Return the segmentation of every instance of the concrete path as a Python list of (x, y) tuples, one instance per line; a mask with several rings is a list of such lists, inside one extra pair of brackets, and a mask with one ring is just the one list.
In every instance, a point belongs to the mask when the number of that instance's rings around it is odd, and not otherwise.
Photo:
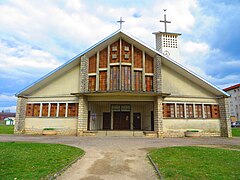
[(62, 136), (38, 136), (18, 135), (20, 136), (12, 135), (0, 135), (0, 141), (23, 141), (47, 143), (54, 143), (65, 144), (82, 148), (86, 151), (86, 155), (74, 164), (59, 177), (60, 180), (64, 179), (74, 180), (80, 179), (84, 180), (121, 179), (157, 179), (157, 178), (153, 169), (146, 157), (147, 152), (152, 148), (175, 146), (204, 145), (240, 145), (240, 138), (218, 138), (214, 137), (210, 138), (175, 138), (153, 139), (147, 138), (125, 137), (84, 137)]

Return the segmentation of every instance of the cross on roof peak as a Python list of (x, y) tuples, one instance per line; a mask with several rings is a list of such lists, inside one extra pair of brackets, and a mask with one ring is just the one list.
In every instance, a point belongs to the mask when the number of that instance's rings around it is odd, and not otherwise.
[(164, 23), (164, 29), (166, 33), (167, 31), (167, 23), (171, 23), (171, 21), (167, 21), (166, 18), (166, 10), (168, 9), (163, 9), (164, 11), (164, 20), (161, 20), (159, 21)]
[(120, 29), (122, 29), (122, 25), (125, 21), (122, 20), (122, 18), (121, 16), (119, 21), (117, 21), (120, 25)]

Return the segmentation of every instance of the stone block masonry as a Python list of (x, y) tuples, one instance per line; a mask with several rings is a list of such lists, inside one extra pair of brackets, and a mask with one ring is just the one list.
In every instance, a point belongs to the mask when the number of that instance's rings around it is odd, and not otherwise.
[(155, 93), (156, 92), (162, 92), (162, 83), (161, 68), (161, 57), (158, 55), (156, 55), (154, 59), (154, 80), (153, 85)]
[(88, 106), (87, 97), (83, 95), (81, 96), (79, 96), (79, 105), (78, 114), (77, 131), (77, 135), (79, 136), (83, 136), (83, 132), (86, 131), (87, 131), (88, 114)]
[(163, 136), (163, 119), (162, 104), (162, 98), (161, 96), (157, 96), (156, 98), (155, 96), (154, 107), (154, 131), (157, 132), (157, 137), (162, 138)]
[(16, 134), (20, 134), (24, 133), (25, 129), (25, 120), (26, 108), (27, 98), (19, 97), (18, 98), (17, 103), (16, 116), (14, 129), (14, 133)]
[(229, 98), (222, 98), (220, 99), (219, 100), (219, 104), (220, 118), (220, 122), (221, 136), (224, 137), (232, 137), (231, 125), (229, 109)]

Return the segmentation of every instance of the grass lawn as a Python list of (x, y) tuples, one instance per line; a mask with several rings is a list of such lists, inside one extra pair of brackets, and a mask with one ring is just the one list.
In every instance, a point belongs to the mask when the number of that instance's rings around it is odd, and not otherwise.
[(12, 125), (7, 126), (5, 125), (0, 125), (0, 134), (13, 134), (14, 132), (14, 126)]
[(235, 137), (240, 137), (240, 127), (236, 128), (238, 127), (234, 128), (232, 128), (232, 136)]
[(238, 179), (239, 177), (240, 151), (214, 148), (198, 147), (171, 147), (169, 148), (164, 148), (151, 151), (150, 154), (151, 157), (157, 166), (164, 179), (217, 179), (215, 180), (222, 179)]
[(0, 164), (0, 179), (12, 179), (17, 178), (17, 180), (24, 179), (38, 179), (45, 178), (50, 175), (54, 174), (60, 170), (79, 156), (83, 155), (84, 151), (78, 148), (64, 145), (56, 144), (42, 144), (36, 143), (14, 142), (0, 142), (0, 155), (1, 159)]

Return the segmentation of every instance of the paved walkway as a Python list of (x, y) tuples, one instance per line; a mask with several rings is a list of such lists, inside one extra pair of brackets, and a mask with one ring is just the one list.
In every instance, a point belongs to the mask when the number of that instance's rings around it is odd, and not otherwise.
[(62, 174), (58, 179), (68, 179), (74, 180), (80, 179), (84, 180), (121, 179), (157, 179), (157, 178), (153, 169), (146, 158), (146, 154), (149, 149), (159, 147), (179, 146), (200, 145), (240, 145), (240, 138), (218, 138), (214, 137), (210, 138), (171, 138), (157, 139), (129, 137), (84, 137), (62, 136), (38, 136), (18, 135), (20, 136), (12, 135), (0, 135), (0, 141), (22, 141), (46, 143), (54, 143), (65, 144), (82, 148), (86, 151), (86, 155), (78, 161)]

